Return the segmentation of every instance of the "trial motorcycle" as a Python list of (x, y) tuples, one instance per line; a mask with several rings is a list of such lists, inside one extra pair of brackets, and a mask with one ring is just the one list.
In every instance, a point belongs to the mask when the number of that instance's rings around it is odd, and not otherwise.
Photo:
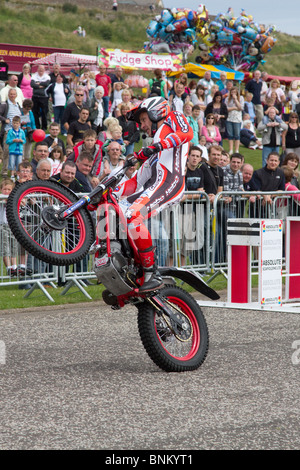
[[(113, 190), (123, 177), (127, 169), (137, 161), (130, 157), (124, 165), (106, 177), (90, 194), (80, 197), (65, 186), (55, 181), (29, 181), (16, 186), (8, 197), (6, 209), (8, 223), (15, 237), (24, 248), (35, 257), (51, 265), (64, 266), (75, 264), (89, 254), (94, 256), (94, 270), (98, 280), (105, 288), (102, 295), (104, 302), (114, 309), (120, 309), (129, 303), (137, 309), (138, 329), (141, 340), (146, 351), (155, 364), (166, 372), (178, 372), (195, 370), (203, 363), (208, 353), (209, 337), (206, 321), (201, 309), (192, 295), (177, 285), (176, 279), (183, 281), (212, 300), (217, 300), (220, 296), (211, 288), (194, 272), (176, 267), (162, 267), (158, 268), (164, 282), (161, 288), (154, 291), (142, 293), (139, 290), (144, 281), (144, 275), (136, 246), (127, 229), (126, 219), (119, 202)], [(92, 219), (97, 212), (97, 225)], [(98, 207), (94, 213), (88, 209)]]

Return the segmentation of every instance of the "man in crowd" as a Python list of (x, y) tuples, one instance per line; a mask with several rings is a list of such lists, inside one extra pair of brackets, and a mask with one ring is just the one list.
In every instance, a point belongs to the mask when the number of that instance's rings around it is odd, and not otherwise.
[(219, 166), (220, 161), (222, 153), (222, 147), (214, 145), (208, 148), (208, 162), (204, 162), (201, 166), (201, 168), (203, 175), (203, 187), (209, 198), (211, 204), (213, 204), (216, 194), (223, 191), (223, 186), (224, 182), (223, 177), (223, 168)]
[(203, 78), (198, 81), (197, 85), (203, 85), (205, 90), (205, 96), (206, 98), (210, 95), (211, 89), (214, 84), (214, 82), (211, 78), (211, 73), (210, 71), (206, 71)]
[[(202, 150), (197, 146), (190, 146), (187, 162), (185, 180), (185, 187), (186, 191), (203, 191), (203, 174), (201, 169), (202, 155)], [(189, 197), (185, 195), (183, 199)]]
[(54, 64), (53, 65), (53, 71), (49, 74), (51, 82), (51, 83), (55, 83), (56, 81), (57, 76), (60, 75), (63, 79), (63, 83), (68, 83), (68, 80), (64, 74), (60, 72), (60, 64), (56, 63)]
[[(203, 175), (203, 187), (208, 196), (211, 205), (213, 205), (216, 195), (223, 191), (223, 187), (224, 183), (223, 178), (223, 168), (219, 166), (222, 153), (222, 146), (212, 145), (208, 150), (208, 162), (202, 163), (201, 168)], [(221, 236), (222, 233), (224, 238), (224, 231), (226, 229), (223, 225), (222, 214), (220, 210), (220, 203), (217, 208), (217, 225), (220, 229), (215, 234), (216, 240), (215, 263), (223, 260), (225, 256), (224, 252), (224, 239)]]
[(39, 161), (36, 168), (36, 174), (33, 176), (33, 180), (44, 180), (42, 181), (49, 180), (49, 179), (51, 175), (52, 166), (50, 161), (47, 159), (43, 159)]
[(1, 103), (5, 103), (9, 97), (8, 93), (10, 89), (14, 89), (16, 92), (16, 101), (19, 105), (21, 108), (24, 100), (24, 96), (22, 90), (17, 86), (18, 84), (18, 77), (15, 75), (11, 75), (8, 80), (8, 81), (7, 85), (3, 88), (2, 89), (0, 93), (0, 99)]
[(251, 93), (252, 93), (253, 97), (252, 98), (252, 102), (254, 105), (257, 123), (257, 126), (262, 120), (264, 115), (262, 102), (261, 101), (261, 95), (263, 83), (261, 79), (261, 73), (259, 70), (255, 70), (253, 75), (253, 79), (250, 80), (246, 85), (245, 89)]
[(77, 193), (84, 192), (82, 186), (76, 178), (76, 173), (77, 169), (76, 164), (72, 161), (68, 161), (68, 160), (63, 163), (60, 173), (52, 176), (51, 179), (53, 179)]
[(103, 101), (104, 107), (104, 118), (108, 117), (109, 113), (109, 102), (112, 91), (112, 88), (111, 79), (106, 73), (106, 68), (104, 65), (100, 65), (99, 70), (99, 74), (97, 74), (95, 78), (97, 86), (101, 85), (103, 87), (104, 91)]
[(61, 124), (66, 130), (68, 132), (70, 124), (74, 121), (77, 121), (79, 117), (79, 112), (82, 108), (84, 105), (84, 89), (82, 86), (78, 86), (75, 91), (74, 100), (74, 101), (68, 104), (67, 105), (64, 111)]
[(33, 170), (33, 173), (36, 173), (36, 169), (39, 161), (43, 159), (48, 159), (49, 155), (49, 151), (47, 143), (44, 141), (40, 141), (42, 142), (37, 142), (33, 150), (33, 157), (31, 161), (31, 165)]
[[(267, 164), (262, 168), (254, 171), (253, 176), (251, 182), (254, 191), (270, 192), (277, 191), (285, 191), (285, 178), (283, 170), (279, 167), (280, 161), (280, 157), (278, 153), (273, 150), (269, 155), (267, 159)], [(272, 199), (274, 196), (267, 194), (263, 196), (263, 200), (261, 210), (259, 216), (262, 217), (268, 217), (268, 208), (272, 203)]]
[(83, 139), (84, 134), (89, 128), (90, 130), (89, 115), (89, 108), (87, 107), (82, 107), (80, 111), (79, 112), (79, 116), (78, 120), (72, 122), (69, 127), (67, 137), (67, 145), (70, 145), (74, 147), (76, 143), (81, 142)]
[(1, 137), (3, 144), (3, 155), (2, 176), (6, 178), (8, 170), (9, 153), (9, 149), (6, 143), (6, 139), (8, 131), (12, 128), (12, 119), (16, 116), (21, 116), (21, 111), (19, 103), (17, 101), (17, 92), (15, 88), (10, 88), (8, 91), (8, 97), (6, 101), (0, 105), (0, 121), (2, 122), (1, 133)]
[(176, 88), (172, 89), (170, 93), (169, 100), (172, 109), (180, 112), (183, 113), (183, 108), (184, 104), (189, 100), (188, 95), (185, 91), (185, 87), (184, 84), (179, 82), (178, 84), (177, 82)]
[[(244, 190), (243, 183), (243, 178), (241, 170), (244, 158), (240, 153), (235, 153), (230, 156), (230, 164), (223, 168), (224, 175), (223, 179), (224, 183), (223, 190), (231, 193), (234, 192), (239, 192)], [(225, 208), (226, 218), (238, 217), (242, 215), (238, 213), (236, 203), (238, 198), (232, 196), (228, 196), (222, 199), (226, 204)]]
[(254, 170), (252, 165), (247, 163), (245, 163), (242, 167), (241, 169), (243, 178), (243, 186), (245, 191), (252, 191), (253, 189), (253, 188), (250, 182), (251, 182)]
[(83, 151), (77, 159), (76, 162), (77, 171), (75, 176), (76, 178), (82, 186), (82, 192), (86, 192), (88, 193), (92, 191), (92, 186), (90, 180), (90, 175), (93, 165), (93, 158), (89, 152), (85, 151)]

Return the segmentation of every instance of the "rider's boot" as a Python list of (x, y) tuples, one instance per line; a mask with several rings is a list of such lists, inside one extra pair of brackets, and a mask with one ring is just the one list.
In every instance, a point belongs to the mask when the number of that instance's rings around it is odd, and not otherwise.
[(159, 272), (155, 260), (154, 249), (155, 248), (151, 247), (146, 250), (140, 251), (139, 254), (142, 262), (144, 273), (144, 283), (139, 289), (140, 292), (146, 292), (158, 289), (163, 285), (163, 281)]

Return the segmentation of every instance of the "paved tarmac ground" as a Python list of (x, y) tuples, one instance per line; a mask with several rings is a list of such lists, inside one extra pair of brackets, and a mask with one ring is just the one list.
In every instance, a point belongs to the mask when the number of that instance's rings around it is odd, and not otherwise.
[(0, 419), (0, 449), (98, 449), (129, 450), (271, 449), (300, 449), (299, 423), (300, 419), (299, 381), (300, 371), (300, 335), (299, 315), (268, 312), (204, 308), (210, 332), (210, 348), (208, 357), (200, 369), (192, 373), (168, 374), (156, 367), (148, 357), (138, 336), (135, 307), (114, 311), (100, 302), (73, 306), (52, 307), (0, 314), (0, 386), (1, 396)]

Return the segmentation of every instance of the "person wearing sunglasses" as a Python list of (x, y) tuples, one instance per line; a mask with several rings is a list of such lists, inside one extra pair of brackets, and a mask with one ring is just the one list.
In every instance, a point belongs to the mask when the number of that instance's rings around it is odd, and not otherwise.
[(82, 86), (78, 86), (75, 90), (74, 97), (74, 101), (68, 103), (64, 110), (63, 117), (62, 115), (61, 123), (62, 127), (64, 127), (67, 132), (67, 134), (71, 123), (78, 120), (80, 111), (85, 105), (86, 108), (86, 104), (84, 101), (84, 89)]
[(17, 93), (16, 101), (19, 105), (21, 108), (24, 98), (24, 96), (22, 91), (18, 86), (18, 77), (15, 75), (11, 75), (8, 80), (8, 82), (6, 86), (2, 88), (1, 92), (0, 93), (0, 99), (1, 103), (5, 103), (7, 101), (8, 97), (8, 93), (11, 88), (15, 89)]

